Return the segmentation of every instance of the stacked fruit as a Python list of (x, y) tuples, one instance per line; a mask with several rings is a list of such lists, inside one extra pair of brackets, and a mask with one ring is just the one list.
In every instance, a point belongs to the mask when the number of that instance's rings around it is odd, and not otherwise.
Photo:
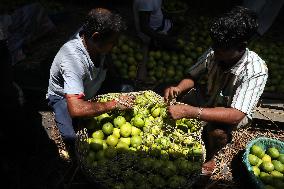
[[(110, 187), (127, 188), (140, 187), (145, 188), (163, 188), (167, 185), (170, 188), (176, 188), (185, 186), (195, 176), (192, 176), (201, 170), (201, 164), (203, 160), (203, 151), (199, 133), (200, 129), (200, 125), (197, 120), (189, 119), (183, 119), (175, 121), (168, 118), (166, 108), (162, 98), (152, 91), (146, 91), (137, 95), (136, 94), (135, 105), (131, 111), (119, 111), (103, 114), (92, 119), (87, 126), (89, 134), (87, 140), (85, 162), (89, 169), (94, 170), (95, 174), (95, 180), (102, 182)], [(113, 95), (98, 98), (98, 101), (105, 101), (118, 97)]]
[(284, 179), (283, 175), (284, 171), (284, 154), (280, 154), (278, 149), (275, 147), (271, 147), (266, 150), (265, 150), (260, 146), (255, 144), (251, 147), (249, 156), (248, 157), (249, 162), (252, 167), (252, 170), (255, 176), (261, 180), (266, 186), (265, 187), (270, 189), (277, 188), (275, 189), (280, 189), (284, 188)]

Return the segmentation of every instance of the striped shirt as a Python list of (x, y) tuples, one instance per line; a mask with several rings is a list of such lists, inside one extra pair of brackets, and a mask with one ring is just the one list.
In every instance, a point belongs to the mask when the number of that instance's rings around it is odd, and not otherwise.
[(248, 118), (252, 119), (252, 112), (256, 105), (262, 93), (263, 93), (268, 76), (268, 70), (266, 65), (264, 61), (254, 52), (247, 49), (241, 59), (232, 67), (228, 70), (224, 71), (216, 61), (214, 61), (214, 52), (210, 47), (198, 60), (198, 62), (189, 69), (189, 73), (193, 79), (198, 80), (200, 76), (205, 74), (208, 79), (207, 88), (207, 94), (209, 97), (207, 103), (207, 107), (231, 107), (237, 109), (246, 114)]

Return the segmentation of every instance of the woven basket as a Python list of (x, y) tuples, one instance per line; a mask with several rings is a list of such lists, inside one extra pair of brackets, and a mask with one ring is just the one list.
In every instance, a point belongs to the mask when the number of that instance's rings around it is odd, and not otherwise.
[[(113, 178), (108, 178), (107, 176), (102, 178), (98, 178), (97, 173), (101, 171), (100, 166), (96, 167), (96, 168), (88, 166), (87, 162), (86, 157), (88, 153), (87, 143), (88, 133), (86, 128), (79, 130), (77, 133), (78, 138), (77, 139), (75, 148), (78, 161), (78, 163), (84, 175), (92, 182), (98, 185), (103, 188), (110, 188), (109, 184), (114, 181)], [(127, 159), (130, 161), (134, 160), (130, 158), (136, 158), (136, 156), (131, 157), (126, 157), (123, 155), (118, 155), (115, 159), (108, 162), (109, 165), (105, 164), (101, 166), (102, 170), (104, 166), (113, 166), (112, 165), (116, 166), (125, 165), (122, 163), (127, 161)], [(189, 189), (191, 187), (193, 183), (195, 183), (199, 176), (201, 172), (201, 168), (200, 171), (195, 172), (185, 177), (187, 181), (186, 185)], [(205, 160), (205, 147), (203, 142), (201, 139), (201, 134), (202, 130), (199, 131), (195, 133), (192, 133), (192, 137), (194, 138), (200, 142), (202, 146), (202, 156), (200, 161), (203, 163)], [(138, 92), (122, 93), (125, 95), (136, 96), (141, 94), (146, 91), (142, 91)], [(97, 99), (101, 97), (105, 98), (109, 96), (109, 94), (104, 94), (106, 95), (100, 95), (95, 98)], [(117, 96), (121, 95), (121, 93), (111, 93), (111, 97), (112, 96), (117, 94)], [(161, 101), (163, 101), (163, 97), (162, 97), (155, 93), (156, 97), (157, 95)], [(150, 157), (150, 155), (146, 155), (146, 157)], [(115, 177), (119, 177), (119, 175), (115, 175)], [(178, 102), (172, 102), (175, 104)], [(130, 170), (133, 167), (129, 167)], [(153, 91), (150, 92), (154, 93)]]
[(248, 172), (249, 178), (255, 186), (256, 188), (261, 189), (265, 189), (265, 186), (263, 182), (254, 175), (252, 168), (248, 160), (248, 156), (250, 152), (251, 147), (255, 144), (260, 146), (262, 149), (266, 150), (271, 147), (275, 147), (280, 150), (279, 151), (280, 153), (284, 153), (284, 142), (275, 139), (264, 137), (260, 137), (250, 141), (247, 145), (245, 151), (243, 155), (243, 162)]

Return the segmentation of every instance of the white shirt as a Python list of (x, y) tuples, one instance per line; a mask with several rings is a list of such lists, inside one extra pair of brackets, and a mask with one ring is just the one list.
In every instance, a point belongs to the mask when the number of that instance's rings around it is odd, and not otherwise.
[(84, 94), (86, 100), (93, 98), (96, 94), (105, 79), (106, 75), (106, 69), (104, 69), (104, 64), (105, 56), (103, 55), (100, 60), (100, 66), (96, 67), (90, 57), (88, 52), (84, 46), (81, 38), (78, 32), (67, 42), (61, 47), (59, 51), (56, 55), (53, 61), (50, 71), (49, 85), (48, 90), (47, 97), (50, 95), (54, 95), (62, 97), (66, 94)]
[(224, 107), (231, 107), (239, 110), (247, 115), (251, 120), (252, 116), (252, 111), (255, 107), (262, 93), (263, 93), (268, 76), (268, 69), (264, 61), (254, 52), (247, 49), (241, 59), (229, 70), (224, 72), (222, 69), (214, 59), (214, 52), (212, 49), (208, 49), (199, 59), (198, 62), (189, 69), (189, 73), (194, 79), (198, 79), (202, 74), (206, 74), (208, 79), (207, 92), (209, 96), (208, 104), (206, 105), (213, 107), (221, 106)]

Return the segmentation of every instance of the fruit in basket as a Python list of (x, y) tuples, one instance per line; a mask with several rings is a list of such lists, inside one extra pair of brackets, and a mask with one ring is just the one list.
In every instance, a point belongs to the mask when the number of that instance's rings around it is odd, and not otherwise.
[(108, 122), (104, 124), (103, 123), (102, 129), (103, 133), (107, 135), (111, 135), (113, 132), (113, 128), (114, 130), (112, 123)]
[(163, 166), (161, 170), (161, 174), (165, 176), (165, 177), (169, 177), (175, 175), (177, 170), (175, 164), (171, 161), (166, 160), (166, 162), (165, 160)]
[(256, 166), (252, 166), (252, 170), (254, 174), (254, 175), (258, 177), (260, 174), (260, 169)]
[(110, 115), (107, 113), (103, 113), (105, 114), (102, 114), (98, 116), (97, 115), (97, 119), (100, 123), (104, 123), (110, 120)]
[(143, 119), (141, 115), (137, 114), (139, 115), (137, 115), (133, 118), (133, 122), (134, 126), (139, 127), (137, 128), (142, 128), (144, 125), (145, 124)]
[(151, 175), (150, 177), (149, 175), (149, 180), (152, 185), (153, 186), (155, 187), (153, 188), (163, 188), (166, 184), (165, 180), (159, 175)]
[(123, 137), (129, 137), (131, 135), (132, 129), (132, 125), (128, 122), (127, 122), (121, 126), (120, 129), (120, 135)]
[(119, 141), (116, 147), (117, 149), (122, 150), (128, 150), (129, 148), (128, 144), (124, 143), (126, 142)]
[(123, 137), (118, 140), (121, 141), (125, 143), (129, 146), (130, 146), (131, 141), (130, 137), (126, 137), (126, 138)]
[(274, 165), (270, 162), (262, 162), (261, 166), (260, 164), (262, 170), (266, 172), (270, 172), (274, 170)]
[(272, 163), (274, 166), (275, 170), (276, 170), (280, 172), (284, 172), (284, 166), (281, 162), (277, 160), (273, 160)]
[(250, 152), (250, 153), (258, 157), (258, 158), (262, 158), (265, 154), (265, 151), (262, 149), (263, 148), (255, 144), (251, 147)]
[(118, 137), (116, 138), (120, 138), (120, 129), (118, 128), (114, 128), (113, 131), (112, 135)]
[(115, 148), (111, 146), (109, 147), (106, 149), (105, 149), (104, 153), (105, 157), (110, 159), (116, 156), (117, 154), (117, 152)]
[(131, 146), (135, 148), (137, 148), (140, 144), (141, 146), (142, 140), (141, 136), (136, 136), (138, 135), (131, 137)]
[(95, 139), (102, 139), (100, 140), (104, 139), (104, 134), (102, 130), (97, 130), (99, 131), (96, 131), (92, 133), (92, 137)]
[(151, 115), (155, 118), (159, 116), (160, 115), (160, 111), (161, 111), (160, 107), (153, 107), (151, 110)]
[(279, 179), (283, 179), (283, 174), (281, 172), (274, 170), (270, 173), (273, 178)]
[(101, 160), (105, 159), (105, 155), (103, 150), (101, 150), (97, 152), (96, 155), (96, 160)]
[(278, 150), (279, 149), (274, 148), (276, 147), (272, 147), (267, 149), (267, 154), (273, 159), (277, 159), (278, 158), (280, 154)]
[(124, 124), (126, 123), (126, 119), (122, 116), (117, 116), (119, 117), (116, 117), (113, 121), (115, 127), (119, 128)]
[(132, 135), (133, 136), (140, 135), (141, 131), (141, 130), (134, 126), (132, 126), (131, 136)]
[(273, 182), (273, 177), (269, 174), (265, 172), (260, 172), (259, 177), (263, 183), (264, 181), (265, 184), (269, 184)]
[(98, 151), (103, 149), (103, 140), (102, 139), (94, 138), (93, 138), (90, 144), (89, 144), (91, 149), (95, 151)]
[(262, 158), (263, 163), (265, 161), (271, 162), (271, 157), (269, 155), (265, 154)]
[(116, 136), (112, 135), (111, 135), (107, 137), (106, 141), (107, 145), (114, 147), (116, 146), (118, 142), (118, 138)]
[(279, 161), (283, 164), (284, 164), (284, 154), (280, 154), (278, 158)]

